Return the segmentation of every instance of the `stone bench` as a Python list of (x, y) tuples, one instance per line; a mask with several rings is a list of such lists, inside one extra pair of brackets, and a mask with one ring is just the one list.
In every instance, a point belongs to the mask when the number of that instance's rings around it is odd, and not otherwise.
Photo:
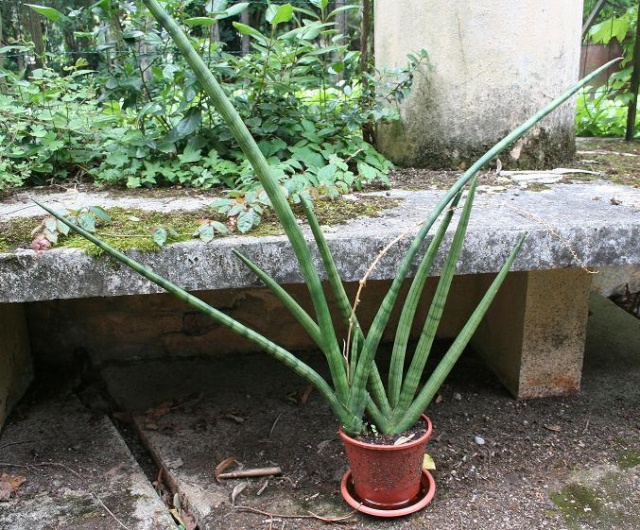
[[(640, 190), (599, 181), (590, 183), (556, 184), (539, 192), (491, 188), (479, 194), (440, 333), (445, 338), (457, 332), (523, 230), (529, 234), (511, 273), (474, 338), (473, 345), (514, 395), (523, 398), (571, 393), (579, 389), (591, 283), (599, 268), (640, 265)], [(196, 313), (133, 272), (107, 258), (94, 258), (78, 250), (61, 248), (40, 252), (24, 250), (0, 256), (0, 426), (8, 409), (22, 395), (32, 376), (32, 355), (36, 360), (70, 359), (74, 348), (84, 347), (98, 365), (108, 361), (246, 351), (255, 348)], [(215, 240), (208, 244), (197, 241), (173, 244), (156, 253), (135, 253), (139, 259), (154, 270), (292, 348), (310, 348), (310, 342), (272, 296), (231, 253), (236, 248), (253, 259), (305, 302), (306, 292), (285, 237), (232, 236)], [(343, 278), (353, 292), (372, 260), (393, 239), (415, 226), (427, 213), (443, 192), (393, 190), (379, 194), (396, 202), (377, 218), (362, 218), (325, 230)], [(360, 316), (366, 326), (411, 237), (405, 237), (385, 255), (364, 290)], [(67, 207), (127, 205), (129, 199), (79, 193), (57, 194), (53, 199)], [(135, 206), (153, 209), (197, 208), (209, 203), (205, 199), (137, 200)], [(34, 207), (0, 205), (3, 220), (13, 215), (41, 215)]]

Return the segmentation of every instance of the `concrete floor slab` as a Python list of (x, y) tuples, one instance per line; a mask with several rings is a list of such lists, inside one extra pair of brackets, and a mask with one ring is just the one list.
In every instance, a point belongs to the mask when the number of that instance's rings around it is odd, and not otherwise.
[(169, 530), (177, 528), (167, 508), (160, 499), (110, 420), (104, 416), (91, 414), (74, 396), (69, 396), (32, 403), (23, 403), (13, 414), (0, 436), (0, 527), (4, 530), (111, 530), (120, 528), (132, 530)]
[[(225, 359), (189, 359), (166, 362), (155, 361), (108, 368), (104, 373), (110, 392), (122, 408), (135, 408), (133, 419), (142, 439), (163, 471), (165, 480), (181, 495), (184, 504), (197, 521), (200, 530), (217, 530), (224, 523), (224, 515), (248, 499), (255, 497), (262, 486), (268, 485), (259, 496), (272, 506), (287, 504), (286, 509), (304, 502), (320, 488), (313, 505), (315, 511), (347, 512), (339, 494), (339, 481), (345, 462), (337, 435), (335, 420), (323, 402), (315, 395), (305, 407), (298, 404), (298, 396), (305, 391), (305, 384), (284, 367), (261, 353)], [(219, 463), (230, 456), (238, 461), (231, 468), (276, 466), (282, 464), (283, 475), (259, 479), (216, 481), (214, 470)], [(301, 448), (321, 457), (312, 462), (289, 458), (292, 450), (298, 452)], [(232, 499), (238, 486), (243, 490), (234, 503)], [(321, 360), (310, 353), (311, 362)]]

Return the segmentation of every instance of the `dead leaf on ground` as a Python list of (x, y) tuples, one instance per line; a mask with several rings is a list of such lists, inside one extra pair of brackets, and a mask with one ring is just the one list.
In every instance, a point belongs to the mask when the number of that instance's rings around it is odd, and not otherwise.
[(10, 496), (17, 493), (21, 485), (27, 480), (25, 477), (17, 475), (10, 475), (3, 472), (0, 476), (0, 500), (4, 501), (9, 500)]
[(244, 424), (245, 420), (243, 416), (241, 416), (241, 412), (235, 409), (227, 409), (221, 411), (221, 417), (229, 420), (233, 421), (238, 424)]
[(232, 456), (226, 458), (219, 463), (216, 467), (214, 471), (214, 476), (217, 482), (220, 482), (219, 478), (220, 474), (233, 465), (238, 463), (237, 459)]
[(175, 508), (171, 508), (170, 512), (179, 525), (186, 530), (196, 530), (197, 526), (195, 519), (191, 514), (183, 512)]
[(269, 485), (269, 481), (268, 479), (264, 481), (264, 482), (260, 488), (257, 492), (256, 495), (259, 496), (263, 493), (268, 486)]
[(183, 513), (182, 515), (183, 525), (185, 528), (185, 530), (196, 530), (198, 526), (194, 516), (189, 513)]
[(238, 484), (233, 490), (231, 496), (231, 501), (232, 505), (235, 505), (236, 498), (238, 497), (247, 486), (248, 484), (245, 482)]
[(305, 387), (304, 391), (299, 394), (298, 401), (299, 404), (303, 405), (307, 403), (313, 390), (313, 386), (309, 384)]
[(425, 454), (423, 458), (423, 469), (430, 471), (436, 469), (436, 467), (435, 463), (433, 459), (429, 454)]
[(169, 401), (162, 403), (156, 407), (147, 410), (144, 414), (148, 417), (159, 418), (164, 416), (170, 412), (173, 407), (173, 403)]
[(8, 483), (0, 481), (0, 501), (8, 501), (10, 498), (13, 492), (11, 487)]
[(245, 421), (243, 417), (233, 414), (229, 413), (224, 415), (223, 418), (231, 420), (238, 424), (244, 424)]
[(560, 432), (562, 429), (560, 425), (544, 425), (544, 428), (550, 431), (555, 432)]

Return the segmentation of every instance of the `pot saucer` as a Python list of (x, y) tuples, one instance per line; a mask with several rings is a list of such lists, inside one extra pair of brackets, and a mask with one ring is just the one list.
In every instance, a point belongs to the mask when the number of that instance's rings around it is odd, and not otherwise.
[(431, 502), (435, 494), (436, 487), (435, 482), (431, 474), (426, 470), (422, 469), (421, 486), (420, 491), (414, 503), (402, 508), (393, 509), (384, 509), (377, 507), (372, 507), (364, 504), (355, 494), (351, 477), (351, 471), (349, 468), (344, 475), (341, 482), (341, 492), (344, 499), (352, 508), (359, 512), (369, 515), (386, 518), (401, 517), (416, 512), (425, 507)]

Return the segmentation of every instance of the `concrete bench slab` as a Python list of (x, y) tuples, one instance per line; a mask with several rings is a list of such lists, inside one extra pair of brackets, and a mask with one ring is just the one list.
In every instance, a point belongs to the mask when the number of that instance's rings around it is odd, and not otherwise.
[[(526, 230), (529, 234), (512, 270), (526, 271), (636, 264), (640, 262), (640, 250), (636, 243), (639, 230), (640, 190), (603, 182), (587, 184), (559, 184), (539, 193), (514, 189), (478, 196), (457, 274), (496, 273), (520, 234)], [(40, 252), (28, 249), (0, 256), (0, 303), (156, 293), (161, 289), (127, 269), (113, 264), (110, 259), (95, 259), (79, 250), (63, 248)], [(234, 248), (244, 252), (267, 270), (282, 284), (298, 283), (302, 280), (287, 241), (283, 236), (256, 237), (250, 236), (235, 236), (213, 240), (209, 245), (196, 241), (173, 244), (157, 253), (131, 252), (140, 261), (189, 290), (211, 290), (252, 287), (256, 285), (256, 278), (233, 255)], [(361, 218), (326, 231), (344, 282), (358, 281), (376, 256), (385, 245), (423, 220), (442, 194), (441, 191), (417, 191), (393, 190), (379, 194), (401, 202), (376, 218)], [(371, 276), (371, 280), (392, 278), (398, 261), (410, 242), (410, 232), (385, 257)], [(69, 208), (110, 203), (103, 194), (73, 194), (66, 198), (55, 194), (55, 204)], [(200, 199), (175, 201), (178, 208), (207, 206)], [(166, 207), (166, 203), (146, 199), (135, 204), (147, 208)], [(23, 214), (37, 215), (38, 207), (20, 208)]]
[[(443, 335), (453, 335), (493, 274), (498, 270), (521, 232), (528, 232), (527, 240), (513, 267), (513, 272), (473, 342), (515, 396), (528, 397), (575, 392), (579, 387), (591, 276), (601, 267), (640, 265), (640, 189), (603, 182), (556, 184), (540, 192), (513, 189), (479, 195), (458, 268), (458, 278), (450, 304), (454, 309)], [(228, 340), (232, 351), (247, 349), (215, 328), (196, 322), (197, 334), (185, 322), (192, 317), (184, 308), (167, 306), (167, 298), (145, 298), (161, 289), (107, 258), (94, 258), (78, 250), (63, 248), (40, 252), (26, 249), (0, 256), (0, 306), (9, 307), (25, 303), (34, 356), (42, 355), (58, 341), (68, 350), (81, 345), (88, 350), (113, 336), (119, 340), (111, 349), (131, 352), (131, 356), (187, 354), (193, 344), (199, 353), (208, 347), (222, 353)], [(198, 241), (173, 244), (156, 253), (130, 252), (146, 265), (191, 291), (198, 291), (242, 318), (242, 297), (252, 299), (243, 306), (254, 316), (256, 325), (282, 330), (281, 309), (259, 285), (254, 276), (233, 255), (234, 248), (243, 252), (278, 280), (304, 297), (301, 277), (285, 237), (232, 236), (205, 244)], [(408, 234), (386, 254), (370, 277), (372, 300), (394, 275), (397, 264), (410, 241), (410, 231), (426, 216), (443, 192), (394, 190), (378, 194), (396, 202), (379, 217), (356, 219), (325, 231), (343, 279), (353, 287), (383, 247), (402, 234)], [(109, 206), (109, 194), (70, 193), (38, 198), (69, 209), (85, 205)], [(136, 201), (137, 208), (201, 208), (207, 200), (190, 198)], [(160, 344), (135, 337), (144, 326), (147, 311), (169, 338)], [(38, 210), (26, 204), (0, 207), (2, 215), (36, 215)], [(110, 322), (108, 306), (117, 306), (122, 312)], [(294, 328), (286, 328), (284, 340), (299, 336)], [(291, 347), (308, 347), (310, 342), (295, 338)], [(14, 353), (4, 340), (0, 349), (5, 357)], [(136, 348), (127, 351), (127, 338)], [(439, 274), (440, 261), (432, 274)]]

